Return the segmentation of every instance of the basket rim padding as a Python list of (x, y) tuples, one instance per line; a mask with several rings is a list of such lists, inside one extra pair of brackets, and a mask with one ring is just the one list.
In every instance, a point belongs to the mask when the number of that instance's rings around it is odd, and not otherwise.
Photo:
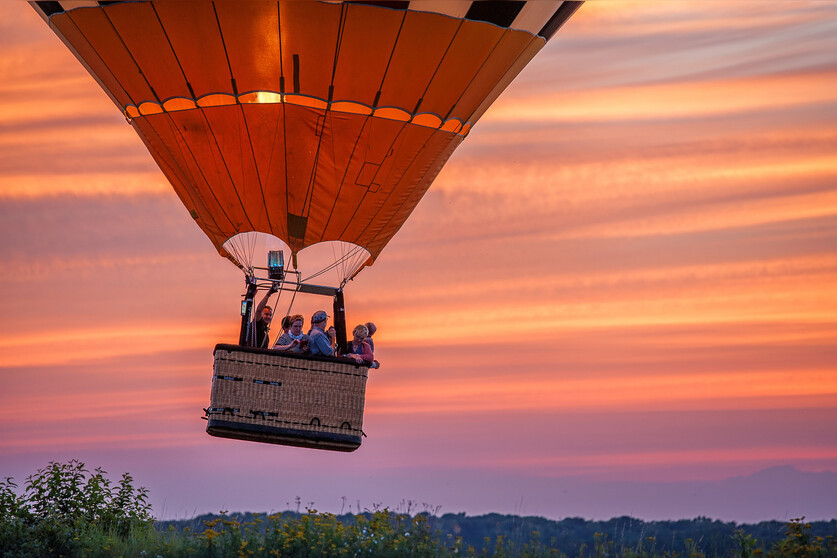
[(352, 365), (359, 367), (371, 368), (371, 364), (364, 361), (358, 362), (352, 358), (302, 354), (270, 349), (264, 349), (248, 347), (235, 344), (218, 343), (213, 350), (213, 357), (217, 351), (222, 350), (258, 354), (277, 356), (310, 361), (333, 362)]

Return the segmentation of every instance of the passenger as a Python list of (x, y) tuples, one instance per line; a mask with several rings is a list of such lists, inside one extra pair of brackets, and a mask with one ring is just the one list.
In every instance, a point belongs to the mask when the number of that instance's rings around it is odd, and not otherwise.
[[(298, 314), (286, 317), (288, 321), (289, 325), (284, 334), (276, 340), (273, 349), (295, 353), (300, 353), (304, 352), (303, 347), (308, 344), (308, 336), (303, 333), (304, 319), (302, 315)], [(283, 320), (283, 328), (284, 326), (284, 318)]]
[(328, 328), (328, 334), (326, 334), (326, 330), (328, 323), (328, 316), (325, 311), (318, 311), (312, 316), (311, 323), (311, 328), (308, 334), (310, 350), (310, 355), (319, 355), (330, 356), (334, 354), (334, 345), (336, 341), (336, 335), (333, 328)]
[(276, 341), (271, 349), (277, 349), (276, 344), (277, 346), (280, 337), (285, 335), (288, 331), (290, 327), (290, 322), (291, 316), (287, 315), (282, 318), (280, 325), (282, 332), (279, 337), (277, 337)]
[[(370, 347), (374, 356), (374, 349), (375, 351), (374, 342), (372, 336), (376, 331), (377, 329), (374, 323), (368, 321), (365, 325), (368, 331), (368, 337), (364, 340)], [(369, 368), (379, 368), (380, 366), (379, 361), (373, 359), (372, 363)]]
[(374, 342), (372, 338), (377, 329), (374, 323), (368, 321), (365, 325), (368, 331), (368, 335), (365, 340), (370, 347), (374, 354)]
[(368, 330), (366, 325), (357, 325), (353, 331), (353, 339), (349, 347), (349, 353), (343, 356), (355, 359), (359, 363), (361, 362), (372, 363), (374, 359), (372, 350), (366, 340), (368, 335)]
[(291, 326), (291, 317), (290, 315), (286, 315), (286, 316), (282, 318), (280, 326), (282, 330), (282, 335), (283, 335), (288, 332)]
[(279, 284), (273, 283), (270, 288), (257, 307), (252, 324), (255, 331), (255, 342), (250, 345), (259, 348), (268, 348), (269, 334), (269, 330), (272, 319), (273, 312), (272, 307), (267, 305), (270, 296), (279, 290)]

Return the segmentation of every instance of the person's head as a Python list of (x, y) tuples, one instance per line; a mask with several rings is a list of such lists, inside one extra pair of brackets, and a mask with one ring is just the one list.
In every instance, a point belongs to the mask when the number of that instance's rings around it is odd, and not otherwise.
[(292, 317), (286, 315), (286, 316), (282, 318), (281, 325), (281, 326), (284, 331), (288, 331), (291, 327)]
[(368, 329), (366, 325), (361, 324), (355, 327), (353, 331), (354, 340), (358, 342), (362, 341), (368, 337), (369, 333)]
[(271, 322), (273, 314), (273, 310), (271, 306), (265, 306), (262, 310), (261, 314), (261, 318), (267, 325)]
[(371, 337), (376, 332), (376, 328), (375, 324), (371, 322), (367, 322), (365, 325), (368, 331), (368, 333), (367, 337)]
[(293, 335), (298, 336), (302, 333), (304, 325), (304, 320), (303, 316), (299, 314), (294, 315), (289, 317), (290, 326), (289, 324), (290, 331)]
[(328, 316), (326, 312), (321, 310), (314, 313), (311, 320), (311, 325), (319, 327), (321, 329), (325, 330), (328, 320)]

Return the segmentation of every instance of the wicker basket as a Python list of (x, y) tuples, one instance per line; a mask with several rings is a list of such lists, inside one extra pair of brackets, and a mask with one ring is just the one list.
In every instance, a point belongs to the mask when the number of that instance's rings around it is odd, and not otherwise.
[(363, 413), (368, 366), (349, 359), (309, 356), (223, 344), (215, 346), (215, 358), (210, 407), (205, 410), (208, 421), (207, 432), (214, 436), (295, 446), (351, 452), (361, 446)]

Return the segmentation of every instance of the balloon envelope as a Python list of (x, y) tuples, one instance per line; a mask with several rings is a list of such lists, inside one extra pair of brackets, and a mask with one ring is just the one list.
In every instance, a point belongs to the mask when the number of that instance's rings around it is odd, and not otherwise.
[(302, 0), (168, 0), (113, 2), (66, 1), (30, 2), (103, 87), (131, 123), (195, 221), (222, 254), (232, 258), (223, 244), (240, 233), (256, 231), (277, 236), (295, 252), (321, 241), (343, 241), (365, 248), (373, 260), (401, 227), (459, 143), (502, 90), (582, 3), (556, 0), (490, 1), (433, 0), (356, 2)]

